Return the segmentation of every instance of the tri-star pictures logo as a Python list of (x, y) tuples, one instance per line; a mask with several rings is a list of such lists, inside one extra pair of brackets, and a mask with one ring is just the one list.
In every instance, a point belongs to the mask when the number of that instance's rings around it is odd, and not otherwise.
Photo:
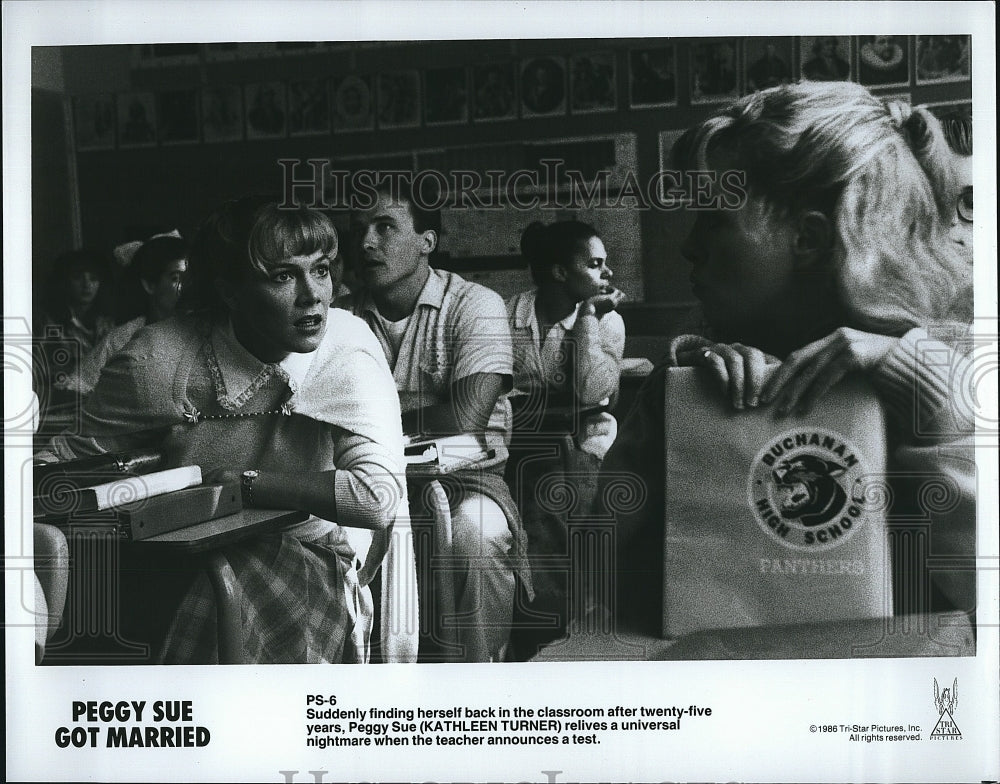
[(930, 735), (931, 740), (960, 740), (962, 735), (954, 719), (954, 713), (958, 704), (958, 697), (957, 678), (954, 679), (952, 687), (941, 690), (935, 677), (934, 682), (934, 703), (940, 717)]

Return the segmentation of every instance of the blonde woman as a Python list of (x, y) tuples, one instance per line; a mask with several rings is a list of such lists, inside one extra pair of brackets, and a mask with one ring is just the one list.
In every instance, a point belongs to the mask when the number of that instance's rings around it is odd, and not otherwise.
[[(969, 439), (971, 423), (961, 415), (955, 381), (966, 377), (967, 360), (954, 348), (933, 338), (964, 333), (972, 311), (970, 248), (950, 235), (956, 208), (942, 156), (948, 149), (930, 113), (887, 105), (854, 83), (805, 83), (774, 88), (744, 98), (688, 131), (673, 149), (678, 168), (713, 172), (718, 179), (743, 186), (720, 193), (715, 209), (700, 211), (682, 250), (692, 265), (691, 280), (713, 337), (684, 336), (675, 340), (666, 365), (702, 365), (715, 372), (735, 408), (774, 405), (778, 414), (806, 410), (847, 372), (861, 372), (869, 378), (889, 415), (895, 471), (944, 476), (953, 496), (939, 511), (930, 510), (934, 554), (953, 556), (968, 568), (975, 551), (974, 466)], [(663, 368), (650, 377), (605, 461), (607, 471), (631, 471), (645, 480), (650, 496), (642, 511), (617, 515), (622, 566), (619, 579), (624, 606), (649, 606), (650, 591), (659, 592), (662, 565), (663, 479)], [(896, 609), (900, 613), (949, 607), (974, 608), (973, 572), (958, 569), (921, 582), (930, 598)], [(780, 363), (772, 375), (765, 368)]]
[[(308, 520), (224, 548), (242, 591), (243, 659), (253, 663), (364, 662), (373, 601), (359, 579), (349, 528), (389, 530), (405, 493), (402, 434), (398, 396), (381, 348), (362, 320), (329, 306), (333, 291), (331, 268), (339, 242), (329, 217), (311, 209), (283, 209), (267, 197), (247, 197), (223, 206), (204, 223), (191, 250), (192, 266), (201, 278), (196, 312), (150, 324), (109, 361), (84, 408), (79, 431), (54, 438), (43, 458), (63, 460), (139, 448), (163, 452), (167, 466), (198, 465), (209, 478), (241, 483), (244, 506), (306, 511)], [(215, 603), (205, 571), (185, 557), (144, 560), (137, 554), (122, 569), (125, 637), (147, 643), (161, 663), (215, 663), (218, 659)]]

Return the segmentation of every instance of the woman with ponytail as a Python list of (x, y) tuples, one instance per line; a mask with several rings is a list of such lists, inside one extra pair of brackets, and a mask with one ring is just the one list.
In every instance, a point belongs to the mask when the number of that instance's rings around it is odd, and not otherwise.
[[(617, 395), (625, 335), (624, 322), (616, 310), (625, 295), (614, 287), (604, 244), (594, 227), (575, 221), (560, 221), (547, 226), (536, 222), (527, 227), (521, 238), (522, 256), (528, 265), (537, 288), (516, 295), (507, 302), (514, 352), (514, 390), (510, 395), (515, 418), (507, 477), (518, 501), (528, 539), (529, 559), (565, 555), (568, 540), (567, 519), (589, 512), (601, 461), (617, 433), (617, 422), (608, 409)], [(540, 568), (532, 563), (532, 577), (537, 597), (531, 610), (559, 618), (555, 624), (540, 632), (515, 631), (514, 642), (523, 655), (533, 655), (535, 647), (558, 635), (568, 622), (569, 614), (566, 570)]]

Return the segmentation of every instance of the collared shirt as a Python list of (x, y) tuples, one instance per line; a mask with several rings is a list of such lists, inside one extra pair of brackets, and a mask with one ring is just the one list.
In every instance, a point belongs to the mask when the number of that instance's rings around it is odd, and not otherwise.
[[(475, 374), (498, 374), (504, 377), (508, 388), (513, 374), (513, 360), (509, 327), (503, 300), (493, 291), (447, 271), (431, 269), (403, 335), (398, 352), (380, 320), (378, 310), (369, 292), (363, 289), (348, 297), (338, 298), (334, 305), (347, 309), (364, 318), (380, 342), (393, 373), (399, 395), (402, 412), (450, 402), (453, 383)], [(500, 396), (490, 417), (485, 436), (487, 446), (496, 450), (498, 463), (506, 461), (511, 421), (510, 406), (506, 396)]]
[(622, 358), (624, 351), (625, 328), (621, 315), (612, 310), (597, 321), (596, 340), (583, 340), (594, 325), (578, 325), (581, 302), (571, 313), (551, 327), (545, 336), (541, 336), (535, 308), (537, 289), (515, 295), (506, 302), (513, 342), (515, 376), (514, 385), (515, 393), (532, 394), (546, 387), (559, 391), (570, 390), (580, 406), (589, 407), (600, 405), (617, 392)]
[[(614, 310), (597, 319), (589, 315), (581, 323), (580, 310), (582, 302), (567, 316), (555, 324), (542, 337), (536, 313), (537, 289), (515, 295), (506, 303), (512, 333), (515, 375), (513, 396), (526, 395), (537, 400), (545, 399), (547, 391), (582, 408), (591, 408), (608, 404), (618, 390), (621, 362), (624, 351), (625, 330), (622, 317)], [(617, 435), (617, 421), (607, 412), (588, 416), (577, 438), (579, 448), (601, 459)]]

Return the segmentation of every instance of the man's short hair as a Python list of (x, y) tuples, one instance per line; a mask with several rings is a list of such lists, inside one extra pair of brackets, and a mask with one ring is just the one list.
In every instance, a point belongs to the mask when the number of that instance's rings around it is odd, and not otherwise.
[(441, 220), (439, 204), (440, 189), (434, 178), (422, 178), (418, 192), (413, 191), (412, 184), (408, 178), (381, 178), (374, 190), (381, 196), (387, 196), (394, 201), (406, 203), (416, 232), (422, 233), (431, 229), (440, 235), (441, 229)]

